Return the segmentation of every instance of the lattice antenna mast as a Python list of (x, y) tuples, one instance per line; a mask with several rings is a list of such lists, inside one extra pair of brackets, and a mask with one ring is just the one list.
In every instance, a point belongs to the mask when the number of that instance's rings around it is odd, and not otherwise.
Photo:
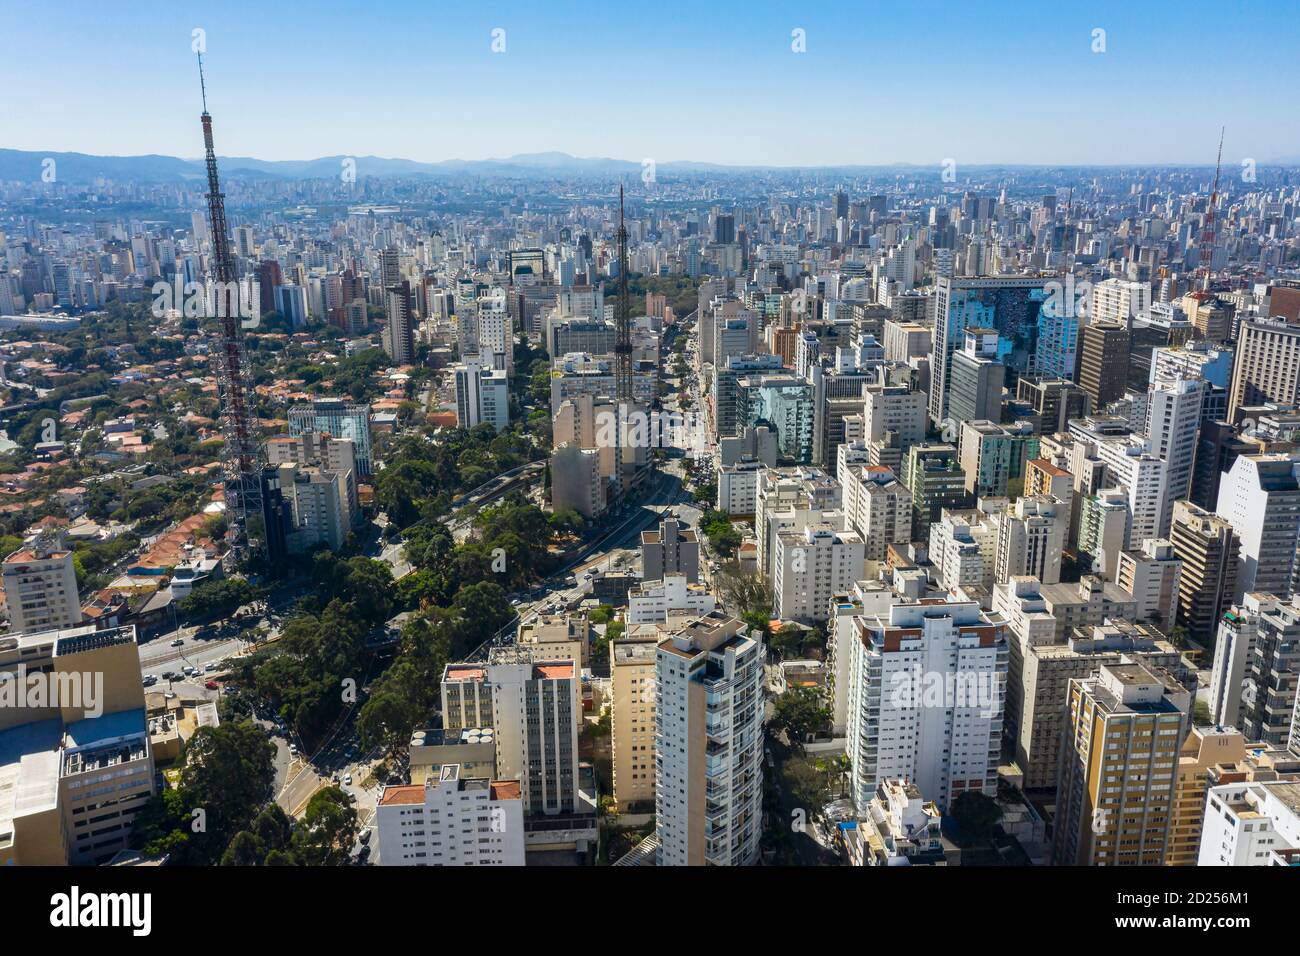
[(207, 200), (211, 238), (212, 259), (210, 271), (216, 284), (216, 295), (206, 297), (217, 304), (218, 331), (213, 352), (224, 441), (223, 459), (227, 518), (232, 546), (237, 558), (245, 558), (250, 549), (260, 550), (263, 545), (261, 467), (248, 399), (251, 392), (238, 305), (241, 296), (230, 248), (228, 228), (215, 153), (211, 119), (206, 102), (206, 89), (200, 52), (198, 59), (203, 107), (201, 117), (208, 184)]
[(1216, 223), (1218, 192), (1221, 170), (1222, 149), (1225, 127), (1221, 127), (1221, 134), (1216, 163), (1216, 168), (1208, 206), (1200, 237), (1198, 251), (1198, 271), (1201, 277), (1201, 292), (1209, 292), (1211, 265), (1216, 236)]
[(615, 354), (616, 364), (615, 372), (617, 401), (621, 404), (630, 404), (633, 399), (633, 384), (631, 363), (630, 306), (628, 295), (628, 280), (627, 233), (624, 220), (624, 189), (620, 185), (620, 209), (618, 233), (619, 280)]

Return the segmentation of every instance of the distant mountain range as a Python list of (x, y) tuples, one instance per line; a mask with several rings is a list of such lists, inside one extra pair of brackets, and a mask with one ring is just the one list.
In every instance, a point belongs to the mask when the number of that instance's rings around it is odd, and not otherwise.
[[(450, 160), (428, 163), (396, 158), (336, 155), (308, 160), (267, 161), (248, 157), (218, 157), (222, 175), (237, 178), (313, 179), (338, 177), (348, 159), (355, 160), (357, 177), (389, 177), (471, 175), (496, 176), (545, 176), (582, 174), (609, 175), (641, 173), (641, 163), (607, 158), (581, 158), (558, 152), (546, 152), (483, 160)], [(101, 156), (72, 152), (52, 152), (0, 149), (0, 181), (40, 181), (45, 159), (54, 159), (57, 181), (80, 184), (89, 183), (100, 177), (119, 181), (166, 182), (203, 179), (205, 173), (203, 161), (153, 154), (134, 156)], [(660, 168), (679, 172), (736, 169), (743, 167), (720, 167), (705, 163), (678, 162), (660, 164)]]
[[(248, 157), (218, 157), (222, 176), (241, 179), (314, 179), (339, 177), (346, 160), (355, 160), (357, 177), (394, 177), (475, 175), (480, 176), (547, 177), (581, 175), (641, 175), (642, 163), (608, 158), (582, 158), (559, 152), (538, 152), (484, 160), (448, 160), (432, 163), (396, 158), (339, 155), (306, 160), (267, 161)], [(205, 174), (203, 161), (152, 154), (136, 156), (101, 156), (72, 152), (45, 152), (0, 148), (0, 181), (41, 181), (45, 159), (54, 159), (57, 181), (81, 185), (99, 178), (138, 182), (170, 182), (202, 179)], [(905, 164), (804, 167), (735, 166), (687, 161), (658, 163), (659, 171), (682, 173), (729, 173), (802, 169), (856, 173), (931, 170), (937, 173), (938, 166)], [(995, 169), (1033, 168), (1015, 164), (989, 164), (972, 168)], [(1294, 165), (1294, 160), (1269, 165)]]

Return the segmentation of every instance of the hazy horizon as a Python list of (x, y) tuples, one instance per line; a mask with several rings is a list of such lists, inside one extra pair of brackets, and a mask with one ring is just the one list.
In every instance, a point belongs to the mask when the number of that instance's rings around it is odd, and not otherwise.
[(79, 29), (51, 35), (45, 6), (19, 0), (0, 13), (0, 27), (11, 42), (0, 73), (11, 90), (3, 147), (104, 156), (198, 157), (200, 96), (193, 46), (201, 38), (219, 154), (275, 162), (337, 156), (392, 157), (427, 163), (483, 160), (532, 153), (776, 168), (915, 165), (1113, 166), (1213, 165), (1220, 125), (1225, 125), (1224, 166), (1300, 160), (1300, 125), (1278, 120), (1276, 91), (1295, 87), (1300, 67), (1289, 54), (1300, 34), (1291, 4), (1271, 0), (1225, 16), (1211, 3), (1091, 4), (1084, 10), (1046, 8), (1025, 2), (985, 7), (863, 9), (851, 3), (784, 12), (737, 3), (617, 8), (592, 3), (504, 4), (485, 9), (395, 2), (380, 9), (328, 0), (304, 14), (240, 1), (201, 11), (162, 6), (148, 11), (147, 28), (114, 8), (85, 5), (75, 14)]

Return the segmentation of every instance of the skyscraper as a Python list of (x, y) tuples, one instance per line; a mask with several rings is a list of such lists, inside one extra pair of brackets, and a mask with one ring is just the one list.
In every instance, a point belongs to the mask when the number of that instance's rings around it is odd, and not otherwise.
[(655, 774), (656, 831), (660, 843), (657, 860), (659, 866), (710, 865), (752, 865), (757, 862), (762, 825), (763, 689), (764, 645), (743, 633), (742, 622), (715, 611), (658, 644), (656, 657)]
[(413, 333), (414, 311), (410, 282), (402, 281), (386, 288), (387, 318), (383, 334), (384, 349), (396, 365), (407, 365), (414, 362), (415, 354), (415, 346)]
[(885, 613), (855, 618), (853, 639), (848, 641), (847, 751), (851, 765), (853, 802), (864, 808), (882, 779), (907, 778), (943, 810), (964, 792), (972, 791), (991, 796), (996, 792), (1008, 658), (1006, 624), (983, 613), (977, 603), (927, 599), (915, 604), (895, 604)]
[(1176, 623), (1186, 628), (1194, 639), (1204, 644), (1213, 633), (1224, 611), (1232, 602), (1236, 587), (1240, 543), (1231, 523), (1188, 501), (1174, 503), (1169, 538), (1176, 555), (1182, 562), (1176, 618)]
[(1129, 342), (1129, 332), (1125, 326), (1107, 323), (1090, 323), (1082, 330), (1078, 378), (1078, 384), (1090, 396), (1093, 408), (1099, 410), (1123, 396), (1127, 381)]
[(1236, 422), (1237, 410), (1244, 406), (1255, 406), (1270, 402), (1293, 404), (1300, 402), (1300, 323), (1274, 320), (1242, 321), (1235, 349), (1235, 358), (1228, 412), (1229, 421)]
[(1015, 277), (953, 278), (939, 276), (936, 285), (936, 322), (931, 365), (930, 418), (937, 424), (949, 415), (949, 392), (953, 353), (960, 347), (966, 328), (976, 327), (996, 330), (999, 338), (999, 356), (1006, 367), (1006, 385), (1014, 391), (1020, 375), (1034, 375), (1039, 333), (1039, 313), (1046, 296), (1043, 279)]
[(1295, 590), (1297, 571), (1297, 540), (1300, 535), (1300, 455), (1271, 454), (1239, 456), (1221, 480), (1216, 512), (1236, 529), (1241, 543), (1239, 564), (1234, 599), (1239, 601), (1244, 594), (1257, 590), (1288, 598)]
[(1159, 525), (1159, 536), (1168, 537), (1174, 502), (1189, 497), (1202, 408), (1209, 386), (1205, 381), (1181, 377), (1172, 383), (1160, 382), (1149, 392), (1145, 430), (1149, 452), (1167, 463), (1166, 475), (1167, 485)]
[(1054, 861), (1057, 865), (1158, 866), (1166, 863), (1179, 752), (1191, 704), (1191, 694), (1164, 671), (1154, 671), (1137, 662), (1102, 666), (1097, 676), (1070, 680), (1067, 697), (1068, 716), (1057, 796)]

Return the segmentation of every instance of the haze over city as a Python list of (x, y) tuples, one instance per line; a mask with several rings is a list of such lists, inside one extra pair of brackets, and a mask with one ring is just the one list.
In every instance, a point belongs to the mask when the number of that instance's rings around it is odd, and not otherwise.
[[(577, 156), (692, 161), (745, 165), (936, 164), (948, 156), (964, 164), (1206, 164), (1214, 136), (1197, 133), (1219, 117), (1229, 125), (1225, 156), (1270, 161), (1300, 158), (1300, 127), (1275, 113), (1283, 91), (1297, 87), (1300, 25), (1294, 3), (1276, 0), (1231, 7), (1209, 2), (1002, 3), (996, 18), (981, 4), (818, 4), (780, 7), (737, 2), (455, 4), (410, 2), (376, 5), (337, 0), (313, 4), (309, 13), (287, 5), (240, 2), (202, 7), (146, 2), (141, 21), (98, 3), (72, 3), (66, 29), (51, 43), (42, 3), (16, 0), (0, 11), (0, 31), (8, 40), (0, 76), (7, 89), (27, 91), (6, 103), (10, 126), (3, 147), (113, 155), (158, 154), (193, 158), (192, 115), (198, 110), (190, 32), (202, 28), (211, 53), (212, 109), (226, 117), (221, 153), (272, 160), (367, 154), (431, 162), (560, 150)], [(1104, 52), (1095, 52), (1093, 30), (1104, 30)], [(803, 30), (803, 53), (793, 52), (795, 30)]]

